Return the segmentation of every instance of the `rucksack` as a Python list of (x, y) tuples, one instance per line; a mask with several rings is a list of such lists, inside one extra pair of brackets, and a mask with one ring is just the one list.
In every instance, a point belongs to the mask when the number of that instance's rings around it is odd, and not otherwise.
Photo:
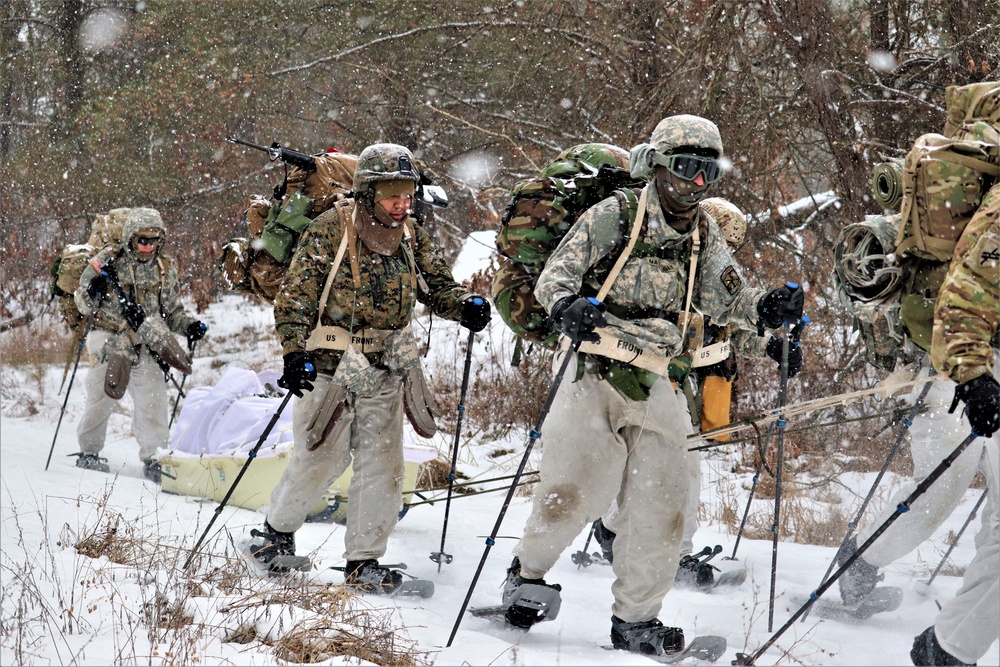
[[(866, 360), (877, 368), (892, 371), (898, 359), (908, 363), (921, 351), (930, 351), (934, 306), (956, 243), (1000, 172), (1000, 83), (986, 83), (947, 88), (947, 120), (944, 133), (919, 136), (898, 171), (900, 181), (890, 184), (893, 170), (878, 164), (873, 184), (884, 194), (897, 189), (903, 194), (899, 214), (868, 216), (864, 222), (845, 226), (834, 245), (835, 267), (833, 281), (841, 301), (854, 316), (854, 326), (863, 341)], [(875, 192), (878, 203), (886, 203)]]
[(292, 167), (270, 201), (261, 195), (251, 195), (244, 214), (249, 236), (232, 238), (225, 242), (217, 258), (219, 268), (233, 290), (254, 295), (268, 302), (273, 302), (300, 237), (312, 220), (333, 206), (337, 200), (350, 195), (358, 156), (335, 151), (315, 155), (316, 170)]
[(50, 267), (51, 280), (50, 285), (51, 298), (56, 299), (59, 312), (65, 322), (74, 333), (81, 333), (86, 319), (79, 311), (74, 301), (73, 294), (78, 287), (81, 275), (92, 258), (105, 246), (117, 246), (121, 244), (123, 225), (131, 208), (118, 208), (110, 211), (106, 214), (97, 214), (91, 225), (91, 231), (87, 242), (83, 244), (70, 244), (60, 250)]
[(548, 258), (580, 215), (593, 205), (614, 194), (622, 204), (624, 230), (635, 219), (638, 198), (633, 188), (645, 185), (631, 177), (628, 170), (627, 153), (622, 149), (604, 144), (585, 144), (564, 151), (535, 177), (516, 184), (511, 191), (511, 199), (505, 210), (495, 243), (502, 259), (493, 281), (493, 296), (497, 312), (518, 338), (550, 348), (555, 346), (558, 337), (544, 308), (535, 299), (534, 286)]

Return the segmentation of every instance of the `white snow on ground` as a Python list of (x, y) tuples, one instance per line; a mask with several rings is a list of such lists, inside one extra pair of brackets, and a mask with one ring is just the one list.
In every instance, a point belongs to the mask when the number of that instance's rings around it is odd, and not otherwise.
[[(180, 565), (214, 514), (218, 504), (159, 492), (159, 487), (144, 480), (130, 423), (128, 398), (113, 416), (106, 449), (111, 475), (74, 468), (75, 430), (83, 405), (82, 374), (76, 378), (48, 472), (43, 470), (64, 397), (57, 394), (62, 364), (40, 369), (1, 367), (3, 405), (0, 420), (0, 664), (276, 664), (275, 650), (257, 639), (245, 644), (225, 641), (248, 623), (273, 640), (316, 614), (297, 607), (239, 608), (277, 584), (248, 576), (229, 588), (221, 575), (185, 604), (185, 611), (206, 629), (196, 642), (182, 642), (170, 630), (151, 630), (146, 613), (156, 596), (177, 597)], [(585, 543), (582, 533), (546, 578), (564, 587), (559, 618), (522, 633), (466, 614), (452, 646), (445, 647), (502, 504), (503, 492), (456, 498), (452, 506), (445, 549), (455, 560), (439, 569), (428, 557), (440, 549), (445, 502), (413, 507), (398, 525), (382, 563), (406, 562), (408, 572), (437, 584), (433, 599), (355, 598), (354, 608), (376, 610), (396, 629), (397, 639), (413, 641), (422, 661), (440, 665), (655, 665), (643, 656), (601, 648), (609, 642), (612, 570), (599, 564), (579, 569), (569, 557)], [(928, 575), (942, 557), (948, 532), (958, 530), (982, 491), (971, 489), (957, 511), (926, 544), (886, 569), (886, 584), (903, 587), (905, 598), (901, 609), (852, 624), (816, 616), (793, 626), (757, 664), (858, 665), (907, 665), (912, 638), (933, 622), (938, 602), (951, 598), (961, 583), (957, 576), (939, 575), (928, 598), (916, 594), (914, 584)], [(772, 635), (767, 629), (771, 542), (743, 539), (737, 556), (750, 570), (750, 580), (740, 587), (705, 593), (675, 589), (668, 594), (660, 618), (665, 624), (683, 627), (686, 635), (716, 634), (726, 637), (730, 648), (718, 664), (730, 664), (737, 651), (753, 652)], [(280, 370), (280, 356), (267, 309), (227, 296), (202, 315), (211, 328), (197, 359), (190, 386), (213, 384), (230, 363), (261, 370)], [(774, 629), (780, 628), (797, 608), (789, 600), (815, 589), (835, 549), (784, 542), (779, 544)], [(71, 546), (79, 537), (105, 524), (114, 512), (125, 518), (125, 526), (163, 543), (161, 559), (142, 567), (80, 556)], [(473, 606), (499, 604), (501, 583), (531, 506), (528, 496), (515, 495), (470, 602)], [(528, 434), (516, 434), (503, 443), (463, 436), (458, 469), (479, 479), (515, 472)], [(343, 577), (328, 566), (343, 565), (343, 526), (308, 523), (297, 533), (298, 551), (316, 559), (312, 582), (336, 586)], [(703, 457), (703, 515), (714, 516), (720, 502), (735, 502), (741, 511), (750, 485), (750, 474), (732, 475), (722, 450)], [(264, 519), (264, 512), (228, 507), (221, 512), (202, 551), (221, 557)], [(430, 367), (438, 372), (461, 372), (466, 331), (435, 317)], [(874, 475), (845, 475), (831, 492), (842, 497), (846, 514), (853, 515)], [(494, 326), (477, 339), (476, 364), (490, 352), (509, 358), (503, 325), (495, 317)], [(695, 538), (696, 547), (720, 543), (728, 556), (735, 539), (723, 526), (703, 523)], [(971, 560), (976, 522), (954, 551), (951, 560), (961, 568)], [(440, 432), (435, 442), (446, 458), (454, 435)], [(1000, 665), (1000, 650), (995, 643), (980, 665)], [(358, 664), (357, 659), (338, 657), (319, 664)], [(758, 499), (756, 507), (768, 512), (774, 501)], [(514, 453), (492, 458), (488, 454), (508, 447)], [(537, 450), (527, 468), (537, 469)], [(835, 587), (823, 599), (837, 600)], [(38, 413), (23, 409), (33, 401)]]

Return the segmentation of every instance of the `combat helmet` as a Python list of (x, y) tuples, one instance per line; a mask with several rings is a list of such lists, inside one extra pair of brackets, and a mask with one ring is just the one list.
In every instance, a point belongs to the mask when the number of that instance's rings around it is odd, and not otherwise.
[(651, 136), (650, 143), (661, 153), (667, 154), (680, 147), (693, 147), (714, 150), (717, 156), (721, 157), (723, 153), (723, 146), (720, 132), (716, 124), (702, 117), (691, 115), (677, 115), (665, 118), (658, 123)]
[(582, 173), (597, 173), (603, 168), (620, 169), (628, 172), (629, 166), (629, 153), (622, 148), (610, 144), (600, 143), (588, 143), (574, 146), (561, 152), (554, 161), (539, 172), (538, 178), (570, 178)]
[(419, 175), (414, 165), (414, 159), (412, 153), (406, 147), (396, 144), (383, 143), (370, 145), (362, 151), (358, 158), (357, 166), (354, 175), (352, 187), (355, 197), (361, 198), (373, 191), (373, 184), (378, 181), (391, 180), (411, 180), (415, 183), (419, 181)]
[(716, 221), (728, 245), (732, 248), (736, 248), (743, 244), (747, 230), (747, 224), (745, 215), (740, 209), (726, 199), (715, 197), (704, 199), (700, 204), (702, 209), (708, 212)]
[[(122, 237), (123, 243), (128, 249), (129, 253), (141, 261), (146, 261), (157, 255), (167, 236), (166, 227), (161, 215), (155, 208), (129, 208), (122, 226)], [(142, 251), (137, 246), (138, 237), (156, 237), (160, 240), (150, 251)]]

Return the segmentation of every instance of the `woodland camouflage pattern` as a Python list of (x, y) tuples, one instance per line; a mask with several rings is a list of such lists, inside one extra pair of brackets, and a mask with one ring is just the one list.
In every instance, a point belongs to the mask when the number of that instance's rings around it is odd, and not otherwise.
[(932, 352), (934, 367), (957, 383), (963, 383), (980, 375), (992, 372), (993, 356), (991, 346), (996, 347), (1000, 313), (1000, 183), (993, 186), (984, 198), (983, 203), (966, 228), (957, 245), (954, 257), (938, 297), (935, 310)]
[[(438, 315), (454, 321), (460, 321), (463, 301), (471, 295), (467, 289), (454, 281), (450, 269), (423, 227), (415, 225), (414, 255), (419, 274), (416, 291), (410, 265), (403, 253), (409, 251), (409, 243), (404, 239), (394, 256), (384, 256), (373, 253), (358, 239), (356, 245), (361, 287), (355, 292), (349, 253), (345, 253), (332, 286), (322, 324), (340, 326), (352, 332), (367, 327), (389, 330), (403, 329), (409, 326), (417, 300), (427, 305)], [(345, 206), (345, 217), (349, 218), (358, 204), (355, 200), (346, 200), (318, 217), (303, 234), (275, 300), (274, 317), (284, 354), (305, 349), (306, 340), (315, 326), (322, 291), (345, 230), (338, 210)], [(321, 349), (312, 352), (318, 371), (332, 372), (336, 369), (343, 352)], [(382, 352), (365, 353), (368, 363), (381, 365), (387, 362)]]
[[(409, 150), (397, 144), (374, 144), (364, 149), (357, 159), (357, 165), (353, 178), (353, 192), (356, 199), (368, 192), (374, 182), (382, 180), (392, 180), (403, 179), (417, 181), (416, 165), (413, 157)], [(400, 156), (408, 157), (411, 168), (407, 171), (400, 171)]]
[(696, 146), (716, 150), (720, 157), (723, 153), (723, 146), (720, 133), (717, 126), (707, 119), (691, 115), (677, 115), (661, 120), (652, 133), (650, 142), (660, 153), (666, 153), (676, 148), (686, 146)]
[[(666, 318), (684, 309), (689, 262), (683, 250), (677, 258), (661, 252), (660, 256), (632, 252), (605, 299), (608, 324), (619, 338), (662, 356), (674, 356), (681, 350), (680, 330)], [(565, 237), (549, 260), (536, 285), (535, 295), (547, 311), (561, 298), (574, 295), (593, 296), (600, 289), (603, 277), (593, 270), (622, 243), (621, 206), (617, 197), (611, 197), (585, 212)], [(764, 290), (749, 288), (718, 227), (712, 218), (699, 211), (698, 223), (703, 230), (702, 249), (691, 305), (710, 317), (718, 325), (732, 324), (739, 329), (755, 329), (757, 301), (763, 296)], [(669, 225), (660, 206), (654, 184), (648, 184), (650, 190), (640, 243), (649, 248), (684, 249), (692, 232), (681, 234)]]
[[(163, 250), (168, 237), (165, 224), (157, 211), (147, 208), (132, 209), (123, 225), (121, 246), (115, 245), (106, 246), (95, 256), (102, 266), (112, 260), (125, 294), (142, 307), (149, 323), (144, 330), (161, 343), (168, 331), (183, 335), (196, 319), (185, 312), (179, 298), (180, 288), (176, 262)], [(114, 352), (138, 362), (135, 346), (142, 342), (154, 342), (142, 340), (126, 325), (118, 300), (111, 289), (101, 304), (93, 326), (118, 334), (111, 337), (101, 354), (100, 362), (104, 362), (109, 352)], [(134, 257), (131, 240), (139, 231), (159, 230), (161, 239), (155, 258), (142, 262)], [(91, 266), (86, 266), (80, 278), (80, 286), (73, 296), (82, 315), (89, 315), (93, 305), (86, 290), (97, 271)]]

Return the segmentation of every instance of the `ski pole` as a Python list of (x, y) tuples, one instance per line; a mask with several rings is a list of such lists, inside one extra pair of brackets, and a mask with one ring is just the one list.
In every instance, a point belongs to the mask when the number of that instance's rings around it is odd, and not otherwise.
[(459, 402), (457, 408), (457, 422), (452, 450), (451, 465), (448, 477), (448, 488), (443, 521), (440, 550), (431, 554), (430, 559), (438, 564), (438, 570), (440, 574), (442, 563), (450, 564), (454, 557), (444, 551), (454, 485), (462, 424), (465, 407), (465, 400), (469, 382), (475, 332), (470, 330), (468, 340)]
[(486, 546), (460, 610), (446, 646), (450, 647), (456, 635), (491, 549), (494, 544), (504, 518), (517, 486), (518, 481), (527, 463), (534, 444), (541, 436), (541, 428), (553, 402), (571, 358), (575, 356), (580, 346), (581, 341), (575, 341), (566, 353), (557, 372), (554, 377), (546, 400), (542, 408), (534, 429), (530, 433), (526, 447), (513, 481), (509, 489), (490, 535), (486, 540)]
[(972, 431), (914, 490), (864, 543), (845, 562), (831, 577), (810, 594), (807, 602), (776, 632), (758, 649), (751, 654), (738, 653), (733, 665), (754, 665), (756, 660), (808, 610), (867, 550), (901, 515), (909, 511), (914, 501), (926, 491), (953, 463), (979, 435)]
[[(185, 397), (183, 390), (184, 385), (189, 374), (183, 374), (179, 388), (179, 392), (174, 404), (171, 417), (168, 423), (168, 430), (171, 428), (177, 413), (177, 408), (182, 397)], [(196, 346), (198, 341), (191, 341), (189, 344), (189, 353), (193, 361)]]
[(930, 586), (944, 565), (951, 553), (957, 545), (963, 534), (977, 514), (980, 508), (986, 500), (988, 491), (984, 490), (981, 496), (973, 508), (969, 516), (949, 546), (940, 562), (927, 581), (918, 581), (915, 588), (918, 593), (925, 595), (929, 592)]
[(77, 350), (76, 357), (71, 376), (69, 382), (53, 439), (45, 466), (45, 471), (47, 471), (53, 454), (56, 441), (66, 409), (69, 397), (78, 368), (84, 346), (95, 316), (95, 314), (104, 298), (103, 293), (94, 305), (89, 315), (80, 341)]
[(784, 429), (787, 423), (780, 411), (786, 402), (788, 377), (788, 360), (790, 343), (788, 322), (783, 322), (782, 350), (779, 377), (779, 384), (778, 405), (779, 417), (776, 423), (777, 432), (775, 486), (774, 517), (771, 528), (772, 536), (772, 545), (768, 618), (768, 632), (772, 631), (776, 580), (776, 573), (780, 519), (781, 484), (782, 480), (784, 440)]
[(215, 511), (213, 516), (189, 555), (183, 567), (184, 571), (188, 569), (202, 544), (215, 522), (228, 502), (251, 463), (274, 427), (293, 394), (293, 391), (287, 391), (284, 398), (274, 413), (271, 419), (261, 435), (253, 449), (249, 451), (247, 459), (240, 471), (234, 480), (226, 494)]
[(592, 564), (593, 560), (588, 551), (590, 544), (595, 532), (596, 521), (591, 523), (591, 525), (583, 549), (580, 551), (573, 553), (571, 557), (572, 562), (578, 565), (578, 570), (582, 567), (588, 567)]
[[(867, 506), (873, 496), (896, 453), (912, 424), (912, 420), (923, 408), (923, 404), (933, 383), (928, 381), (923, 387), (921, 392), (906, 416), (902, 420), (902, 426), (893, 445), (890, 450), (886, 459), (854, 518), (848, 525), (848, 530), (839, 547), (837, 553), (844, 548), (855, 532)], [(837, 560), (835, 555), (822, 578), (821, 583), (829, 576)], [(802, 617), (803, 623), (808, 617), (808, 610)]]

